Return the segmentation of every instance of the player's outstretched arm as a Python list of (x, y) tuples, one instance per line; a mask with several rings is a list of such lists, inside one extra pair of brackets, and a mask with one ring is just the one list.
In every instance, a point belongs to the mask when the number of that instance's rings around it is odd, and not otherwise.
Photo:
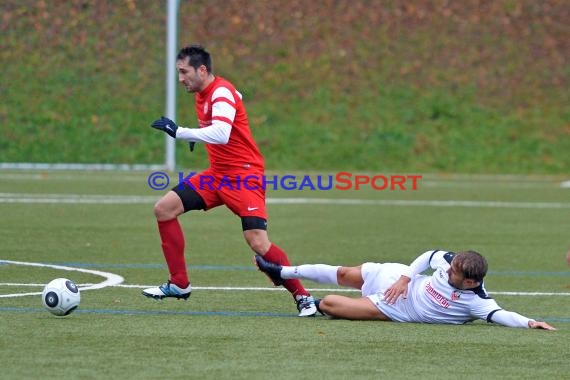
[(496, 323), (500, 324), (504, 326), (516, 328), (529, 328), (549, 330), (557, 330), (545, 322), (539, 321), (535, 321), (515, 312), (499, 309), (491, 314), (490, 321)]
[(534, 329), (542, 329), (551, 331), (555, 331), (557, 329), (547, 323), (542, 321), (538, 321), (530, 320), (528, 323), (528, 327)]

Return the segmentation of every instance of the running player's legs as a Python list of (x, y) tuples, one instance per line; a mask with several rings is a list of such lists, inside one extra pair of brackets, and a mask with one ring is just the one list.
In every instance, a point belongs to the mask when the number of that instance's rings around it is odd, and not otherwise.
[(156, 216), (163, 254), (169, 270), (169, 282), (161, 286), (144, 289), (143, 294), (148, 297), (158, 298), (171, 297), (182, 298), (186, 299), (190, 296), (191, 288), (186, 266), (185, 255), (185, 239), (183, 231), (178, 220), (178, 216), (190, 210), (206, 209), (206, 204), (203, 197), (187, 183), (182, 183), (173, 188), (158, 201), (154, 207), (154, 214)]
[[(265, 203), (265, 190), (261, 181), (264, 176), (256, 175), (243, 176), (232, 182), (230, 186), (221, 187), (219, 195), (225, 205), (235, 214), (241, 218), (244, 237), (251, 249), (257, 254), (261, 255), (268, 261), (282, 265), (291, 265), (288, 256), (280, 247), (270, 241), (267, 231), (267, 215)], [(301, 316), (314, 315), (316, 311), (314, 301), (298, 279), (294, 279), (284, 280), (283, 285), (292, 295), (296, 301)], [(244, 182), (239, 182), (243, 178)], [(306, 302), (310, 297), (310, 302)]]
[(178, 221), (177, 217), (183, 213), (194, 210), (206, 210), (217, 206), (221, 204), (221, 200), (216, 196), (216, 192), (208, 189), (201, 190), (199, 177), (194, 177), (186, 183), (179, 184), (159, 200), (155, 206), (155, 213), (157, 217), (162, 250), (169, 269), (170, 277), (170, 281), (179, 287), (186, 288), (189, 282), (185, 257), (185, 248), (186, 244), (183, 231)]

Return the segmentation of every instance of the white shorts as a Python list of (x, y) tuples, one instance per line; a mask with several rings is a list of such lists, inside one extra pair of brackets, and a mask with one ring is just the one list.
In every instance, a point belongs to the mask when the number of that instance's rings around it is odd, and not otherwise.
[(409, 267), (405, 265), (397, 263), (364, 263), (361, 268), (362, 275), (364, 282), (361, 291), (362, 296), (369, 298), (380, 311), (384, 311), (379, 306), (383, 301), (385, 291), (399, 279), (401, 275), (407, 271)]

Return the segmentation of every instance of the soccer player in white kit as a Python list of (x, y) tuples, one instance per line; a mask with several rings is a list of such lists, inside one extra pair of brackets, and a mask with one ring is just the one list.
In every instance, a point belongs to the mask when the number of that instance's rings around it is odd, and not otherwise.
[[(533, 328), (556, 330), (547, 323), (528, 318), (517, 313), (502, 309), (486, 292), (483, 282), (488, 267), (486, 259), (474, 250), (457, 253), (440, 250), (431, 250), (425, 252), (413, 261), (410, 266), (396, 263), (367, 263), (354, 267), (333, 266), (324, 264), (308, 264), (296, 266), (281, 266), (270, 263), (259, 256), (254, 257), (258, 268), (265, 273), (275, 282), (280, 279), (305, 279), (324, 284), (332, 284), (360, 289), (362, 298), (354, 298), (337, 295), (328, 295), (318, 302), (318, 308), (323, 314), (338, 318), (354, 320), (373, 320), (405, 322), (449, 324), (462, 324), (479, 319), (510, 327)], [(432, 275), (420, 274), (429, 268), (434, 270)]]

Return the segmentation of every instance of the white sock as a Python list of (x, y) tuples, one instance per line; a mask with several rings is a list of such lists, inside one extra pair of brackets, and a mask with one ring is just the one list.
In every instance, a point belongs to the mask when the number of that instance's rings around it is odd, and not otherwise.
[(338, 285), (337, 273), (340, 266), (334, 266), (323, 264), (303, 264), (305, 265), (293, 266), (283, 266), (281, 272), (281, 277), (284, 279), (305, 279), (320, 283)]

